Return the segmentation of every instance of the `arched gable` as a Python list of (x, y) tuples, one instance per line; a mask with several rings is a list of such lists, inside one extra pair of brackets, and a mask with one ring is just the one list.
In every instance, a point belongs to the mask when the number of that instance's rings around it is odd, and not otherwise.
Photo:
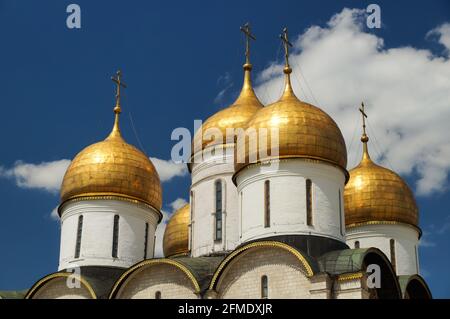
[[(80, 275), (75, 274), (70, 272), (58, 272), (46, 276), (41, 279), (34, 284), (27, 293), (24, 298), (27, 299), (33, 299), (34, 297), (38, 297), (40, 293), (43, 293), (45, 288), (52, 284), (62, 280), (66, 281), (69, 277), (80, 281), (81, 287), (79, 288), (71, 288), (67, 287), (69, 293), (73, 289), (77, 289), (84, 288), (84, 292), (83, 290), (80, 296), (86, 295), (85, 296), (93, 299), (97, 299), (96, 293), (92, 287), (87, 280)], [(43, 298), (49, 299), (56, 298), (60, 296), (63, 297), (64, 295), (59, 288), (57, 293), (49, 294)], [(62, 293), (58, 296), (59, 291)], [(72, 297), (75, 295), (71, 295)]]
[(359, 249), (349, 249), (333, 251), (324, 255), (319, 258), (319, 265), (321, 271), (344, 278), (348, 275), (357, 274), (362, 274), (367, 271), (367, 267), (371, 264), (376, 264), (380, 266), (381, 276), (381, 287), (376, 289), (378, 298), (395, 299), (400, 299), (402, 295), (398, 280), (392, 265), (389, 260), (382, 251), (376, 248), (361, 248)]
[[(262, 262), (256, 260), (270, 250), (278, 250), (283, 256), (290, 256), (289, 260), (289, 264), (295, 264), (297, 270), (295, 270), (298, 275), (299, 272), (303, 273), (305, 279), (311, 277), (315, 274), (315, 268), (305, 255), (296, 249), (284, 243), (273, 241), (259, 241), (257, 242), (249, 243), (237, 249), (227, 256), (220, 264), (213, 275), (209, 287), (209, 292), (219, 290), (222, 279), (226, 277), (228, 272), (235, 268), (234, 266), (240, 262), (243, 262), (248, 255), (255, 253), (255, 262), (257, 266), (260, 266)], [(275, 262), (281, 262), (283, 265), (283, 260), (275, 260)], [(242, 271), (246, 267), (237, 267)], [(265, 258), (263, 261), (268, 262)], [(281, 265), (277, 265), (278, 268)]]
[(424, 279), (420, 275), (417, 274), (413, 275), (405, 275), (399, 276), (399, 281), (402, 292), (403, 299), (432, 299), (432, 295), (430, 290)]
[(133, 278), (141, 272), (152, 267), (161, 266), (166, 266), (173, 267), (188, 280), (192, 287), (194, 294), (200, 294), (200, 287), (198, 282), (194, 275), (188, 267), (177, 261), (172, 259), (164, 258), (162, 259), (153, 259), (141, 261), (130, 268), (121, 275), (114, 285), (109, 295), (109, 299), (113, 299), (118, 297), (120, 293), (127, 285)]

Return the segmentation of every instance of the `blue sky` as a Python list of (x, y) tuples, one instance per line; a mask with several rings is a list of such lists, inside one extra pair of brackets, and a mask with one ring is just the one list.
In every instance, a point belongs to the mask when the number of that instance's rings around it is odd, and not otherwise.
[[(127, 141), (138, 146), (138, 139), (149, 156), (168, 161), (174, 142), (169, 139), (175, 127), (193, 128), (193, 119), (205, 119), (234, 99), (242, 83), (243, 39), (238, 27), (249, 21), (258, 40), (252, 44), (251, 56), (258, 94), (267, 101), (276, 97), (279, 90), (279, 67), (281, 59), (278, 35), (284, 26), (288, 26), (294, 46), (292, 60), (302, 64), (302, 74), (298, 81), (305, 99), (311, 99), (336, 119), (347, 140), (350, 167), (356, 163), (360, 150), (357, 142), (351, 142), (359, 133), (357, 106), (361, 99), (368, 99), (373, 155), (384, 165), (401, 173), (416, 192), (424, 238), (420, 251), (421, 267), (435, 297), (450, 297), (450, 257), (447, 253), (450, 242), (450, 205), (448, 172), (450, 168), (449, 138), (440, 131), (450, 119), (449, 81), (450, 77), (449, 48), (445, 24), (450, 22), (450, 4), (446, 2), (377, 1), (381, 8), (382, 28), (370, 29), (358, 24), (358, 18), (343, 9), (365, 9), (370, 1), (285, 1), (281, 4), (267, 1), (135, 1), (131, 4), (120, 1), (0, 1), (1, 66), (0, 89), (1, 94), (0, 203), (0, 290), (28, 288), (39, 278), (56, 270), (59, 250), (59, 225), (50, 215), (59, 202), (56, 181), (62, 168), (84, 147), (105, 138), (113, 122), (114, 88), (109, 78), (120, 67), (128, 85), (123, 98), (122, 128)], [(164, 209), (169, 214), (180, 198), (187, 199), (190, 178), (183, 169), (162, 161), (159, 168), (166, 173), (163, 185)], [(67, 29), (66, 24), (66, 6), (74, 2), (81, 6), (81, 29)], [(334, 61), (347, 61), (339, 55), (356, 53), (354, 63), (340, 70), (333, 64), (323, 71), (323, 66)], [(323, 51), (340, 37), (344, 40), (333, 50)], [(383, 78), (399, 84), (399, 88), (383, 83)]]

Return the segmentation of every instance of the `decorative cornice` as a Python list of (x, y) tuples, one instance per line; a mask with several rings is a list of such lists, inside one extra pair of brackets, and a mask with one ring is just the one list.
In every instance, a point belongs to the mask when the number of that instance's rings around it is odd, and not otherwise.
[(86, 201), (93, 200), (115, 200), (122, 201), (134, 204), (138, 206), (143, 207), (148, 209), (149, 208), (155, 211), (159, 215), (158, 224), (162, 220), (163, 216), (159, 209), (156, 208), (149, 203), (140, 199), (128, 195), (113, 193), (87, 193), (78, 195), (69, 198), (60, 204), (58, 208), (58, 213), (61, 218), (61, 213), (64, 206), (69, 203), (72, 202)]
[(422, 235), (422, 231), (418, 226), (401, 222), (396, 221), (392, 221), (372, 220), (374, 221), (369, 221), (357, 223), (354, 223), (346, 225), (346, 230), (348, 229), (352, 230), (358, 227), (368, 226), (373, 225), (400, 225), (412, 228), (418, 232), (419, 234), (419, 239), (420, 239)]
[(348, 281), (352, 280), (361, 279), (364, 275), (364, 273), (360, 272), (357, 272), (353, 273), (348, 273), (340, 275), (338, 275), (337, 280), (340, 281)]
[(301, 160), (306, 162), (326, 164), (334, 167), (340, 169), (344, 173), (345, 179), (345, 185), (348, 181), (350, 176), (346, 168), (342, 167), (331, 161), (323, 158), (310, 156), (294, 155), (280, 155), (282, 156), (268, 157), (263, 160), (259, 160), (256, 162), (247, 164), (243, 163), (238, 163), (241, 167), (235, 172), (232, 178), (233, 183), (236, 185), (236, 178), (239, 173), (244, 170), (253, 167), (263, 166), (268, 165), (272, 162), (287, 162), (293, 159)]

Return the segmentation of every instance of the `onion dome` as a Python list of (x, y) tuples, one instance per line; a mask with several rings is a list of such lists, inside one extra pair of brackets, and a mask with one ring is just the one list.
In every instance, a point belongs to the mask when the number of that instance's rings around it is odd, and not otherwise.
[(191, 205), (187, 204), (181, 208), (174, 213), (167, 224), (164, 234), (163, 241), (163, 252), (165, 257), (168, 257), (178, 255), (186, 255), (189, 253), (188, 240), (189, 234), (190, 212), (190, 206)]
[(151, 206), (159, 211), (162, 205), (162, 191), (159, 176), (154, 166), (147, 156), (135, 147), (125, 142), (121, 134), (119, 124), (119, 116), (121, 112), (120, 101), (120, 86), (124, 84), (120, 82), (120, 71), (118, 71), (118, 78), (117, 101), (114, 109), (115, 119), (112, 131), (105, 140), (89, 146), (76, 155), (66, 172), (61, 187), (61, 203), (74, 199), (85, 198), (110, 198), (137, 201)]
[(344, 194), (344, 200), (346, 227), (352, 227), (367, 224), (378, 224), (401, 223), (407, 224), (418, 227), (418, 209), (412, 192), (403, 179), (396, 173), (388, 169), (375, 164), (370, 157), (367, 144), (369, 139), (365, 131), (365, 115), (363, 106), (360, 110), (363, 114), (363, 134), (361, 138), (363, 145), (363, 153), (361, 162), (354, 169), (350, 170), (350, 178), (345, 187)]
[[(290, 44), (287, 39), (287, 31), (285, 28), (283, 37), (286, 53), (285, 57), (286, 61), (284, 69), (285, 79), (285, 88), (282, 96), (278, 101), (259, 110), (249, 121), (246, 126), (247, 132), (253, 132), (257, 134), (247, 134), (244, 158), (236, 163), (236, 172), (248, 165), (273, 159), (296, 158), (301, 158), (330, 163), (342, 169), (346, 175), (347, 154), (345, 142), (342, 133), (333, 119), (321, 109), (315, 106), (299, 100), (294, 93), (291, 85), (290, 76), (292, 70), (289, 65), (288, 56), (288, 48)], [(270, 154), (271, 132), (279, 133), (279, 154), (273, 158)], [(261, 158), (260, 154), (267, 154)], [(266, 149), (259, 150), (262, 147)]]
[[(246, 62), (243, 66), (244, 72), (244, 82), (240, 94), (233, 104), (211, 116), (203, 123), (201, 127), (194, 136), (193, 143), (192, 154), (211, 146), (230, 144), (234, 144), (234, 135), (227, 137), (227, 129), (244, 129), (247, 122), (257, 111), (263, 107), (262, 103), (258, 99), (252, 87), (251, 76), (252, 65), (249, 61), (249, 39), (255, 39), (250, 33), (250, 29), (248, 23), (240, 29), (245, 33), (247, 41), (246, 50)], [(218, 134), (219, 131), (222, 135), (222, 139), (218, 138), (214, 139), (213, 134)]]

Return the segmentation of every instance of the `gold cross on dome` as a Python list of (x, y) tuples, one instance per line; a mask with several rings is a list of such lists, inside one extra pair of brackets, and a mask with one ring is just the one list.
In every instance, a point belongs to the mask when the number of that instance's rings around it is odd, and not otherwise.
[(119, 69), (116, 73), (116, 77), (111, 77), (111, 80), (117, 84), (116, 93), (116, 105), (114, 109), (115, 114), (116, 113), (120, 113), (121, 112), (120, 101), (120, 91), (121, 87), (125, 88), (127, 87), (125, 83), (122, 82), (121, 78), (122, 74), (120, 70)]
[(251, 34), (250, 28), (250, 24), (247, 22), (245, 25), (240, 27), (240, 30), (245, 34), (246, 40), (246, 49), (245, 53), (246, 59), (246, 63), (249, 64), (250, 44), (249, 46), (250, 40), (250, 39), (255, 40), (256, 40), (255, 36)]
[(359, 112), (360, 111), (362, 115), (363, 125), (363, 136), (366, 136), (366, 128), (365, 119), (368, 117), (366, 113), (365, 112), (365, 107), (363, 102), (361, 102), (361, 107), (359, 108)]
[(285, 27), (282, 34), (280, 34), (280, 37), (283, 42), (284, 47), (285, 51), (285, 62), (287, 67), (289, 67), (289, 59), (288, 61), (289, 55), (289, 47), (290, 47), (294, 46), (289, 42), (288, 35), (288, 31), (287, 27)]

